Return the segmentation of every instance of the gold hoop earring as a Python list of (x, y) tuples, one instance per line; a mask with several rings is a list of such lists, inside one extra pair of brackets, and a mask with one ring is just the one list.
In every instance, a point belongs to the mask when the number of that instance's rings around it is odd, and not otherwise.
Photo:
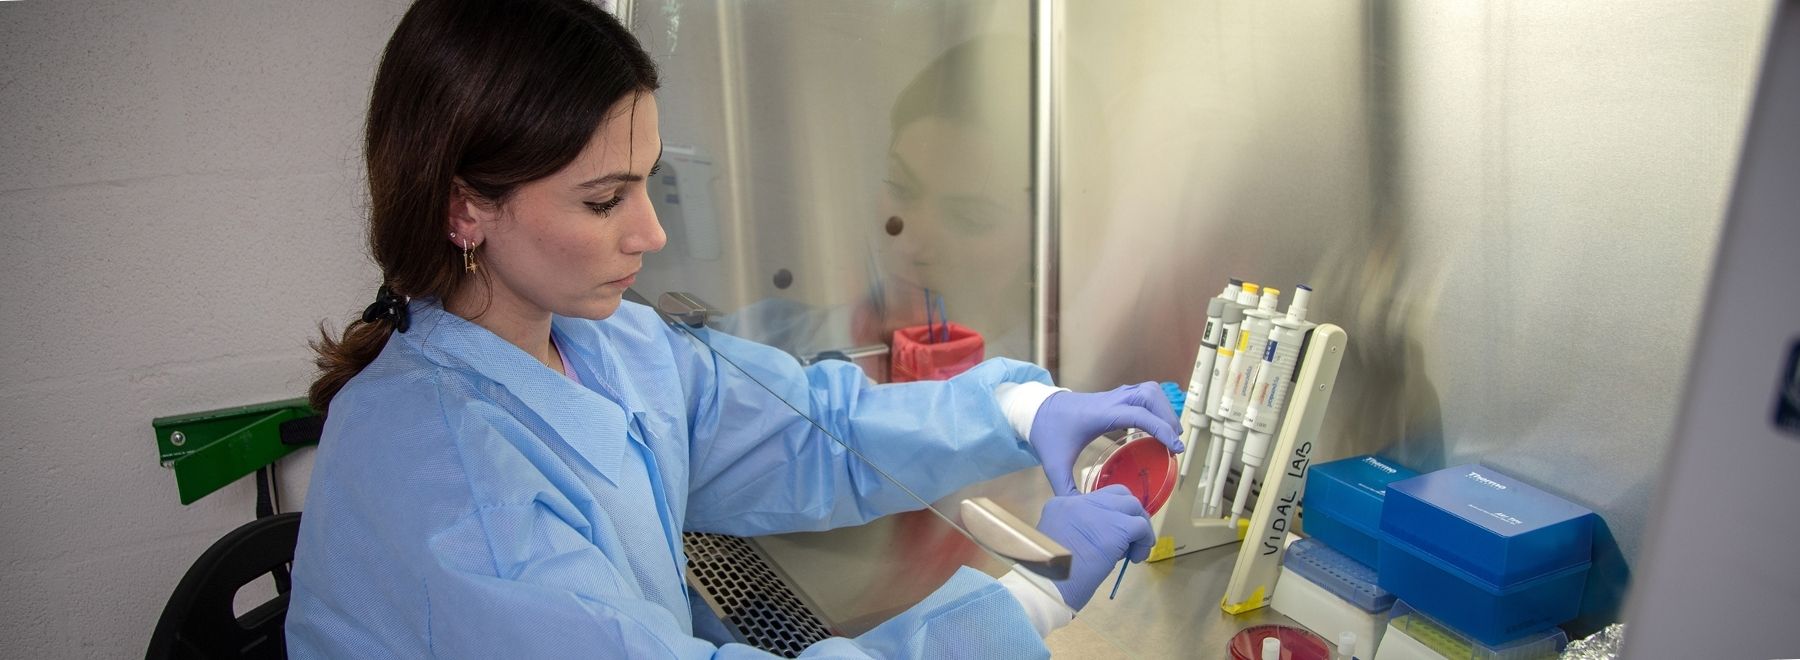
[(462, 253), (465, 271), (471, 273), (475, 272), (478, 268), (470, 242), (465, 238), (463, 241), (463, 251)]

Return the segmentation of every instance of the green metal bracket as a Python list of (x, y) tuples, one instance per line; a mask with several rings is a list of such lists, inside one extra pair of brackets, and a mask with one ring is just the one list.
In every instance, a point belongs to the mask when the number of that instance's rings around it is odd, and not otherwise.
[[(295, 430), (318, 416), (303, 398), (272, 402), (154, 419), (151, 423), (155, 429), (161, 465), (174, 470), (182, 504), (189, 504), (291, 453), (303, 445), (316, 443), (316, 438)], [(283, 423), (298, 422), (289, 425), (288, 442), (283, 442)]]

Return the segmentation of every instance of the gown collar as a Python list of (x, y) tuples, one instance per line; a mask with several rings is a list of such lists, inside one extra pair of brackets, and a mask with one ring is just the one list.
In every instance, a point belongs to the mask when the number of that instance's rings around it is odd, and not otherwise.
[(544, 365), (523, 350), (478, 325), (444, 310), (435, 299), (414, 299), (410, 311), (414, 326), (409, 333), (394, 335), (414, 342), (427, 360), (442, 367), (470, 373), (500, 385), (541, 418), (565, 442), (581, 453), (599, 473), (614, 482), (623, 461), (624, 437), (641, 444), (629, 420), (642, 412), (621, 375), (616, 362), (599, 350), (604, 344), (591, 322), (553, 317), (553, 332), (558, 333), (559, 349), (573, 354), (571, 361), (579, 373), (575, 381)]

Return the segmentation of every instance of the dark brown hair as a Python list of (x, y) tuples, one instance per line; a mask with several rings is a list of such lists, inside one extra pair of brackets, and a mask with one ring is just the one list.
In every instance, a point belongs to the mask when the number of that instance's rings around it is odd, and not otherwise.
[[(517, 186), (555, 173), (581, 153), (611, 107), (631, 95), (658, 88), (655, 63), (623, 25), (588, 0), (417, 0), (407, 11), (385, 47), (372, 89), (364, 139), (369, 198), (369, 240), (371, 255), (381, 269), (384, 284), (399, 296), (447, 299), (466, 279), (459, 250), (448, 239), (448, 216), (455, 187), (480, 200), (501, 203)], [(322, 326), (320, 342), (313, 344), (320, 373), (309, 391), (311, 406), (322, 413), (343, 385), (375, 359), (396, 327), (391, 320), (355, 320), (335, 340)]]

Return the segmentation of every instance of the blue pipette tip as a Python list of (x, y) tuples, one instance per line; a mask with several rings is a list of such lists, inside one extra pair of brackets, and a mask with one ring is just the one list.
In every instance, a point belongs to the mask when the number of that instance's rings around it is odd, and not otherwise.
[(1130, 563), (1129, 558), (1122, 564), (1117, 578), (1109, 596), (1109, 600), (1115, 599), (1119, 588), (1122, 583), (1123, 576)]
[(939, 315), (939, 319), (943, 329), (943, 341), (949, 341), (951, 337), (947, 312), (947, 307), (943, 296), (939, 295), (938, 299)]
[(931, 293), (928, 287), (923, 289), (924, 296), (926, 319), (926, 331), (925, 343), (936, 343), (935, 321), (933, 316), (934, 312)]

